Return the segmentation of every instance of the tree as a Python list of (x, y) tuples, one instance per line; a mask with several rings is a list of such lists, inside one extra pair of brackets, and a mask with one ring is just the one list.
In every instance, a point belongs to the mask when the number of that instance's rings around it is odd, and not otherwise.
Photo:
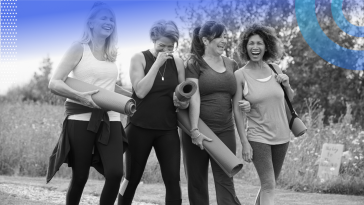
[[(179, 47), (180, 56), (185, 59), (188, 57), (189, 47), (191, 40), (193, 29), (197, 26), (208, 20), (216, 20), (224, 23), (228, 30), (228, 44), (225, 52), (227, 56), (232, 58), (238, 62), (241, 67), (246, 63), (240, 60), (236, 52), (239, 36), (246, 26), (253, 23), (259, 23), (273, 27), (284, 44), (284, 48), (286, 53), (279, 63), (285, 71), (290, 77), (290, 83), (297, 93), (293, 102), (295, 108), (302, 113), (307, 112), (304, 98), (314, 98), (318, 100), (325, 112), (325, 122), (328, 122), (330, 115), (335, 122), (345, 113), (348, 103), (352, 107), (353, 120), (359, 124), (364, 124), (364, 90), (363, 86), (364, 82), (364, 78), (363, 71), (354, 71), (340, 68), (326, 62), (311, 49), (302, 36), (296, 21), (296, 16), (294, 1), (290, 0), (259, 0), (255, 1), (235, 0), (202, 0), (194, 3), (188, 3), (178, 2), (176, 11), (177, 15), (184, 24), (184, 28), (188, 30), (189, 38), (184, 38)], [(364, 49), (364, 42), (359, 38), (352, 37), (342, 32), (333, 20), (331, 14), (331, 5), (329, 1), (316, 2), (318, 20), (322, 28), (328, 37), (341, 46), (351, 49)], [(344, 10), (349, 17), (351, 11), (363, 7), (362, 3), (357, 0), (344, 5)], [(364, 23), (364, 19), (356, 19), (357, 23)]]
[(7, 98), (13, 100), (30, 101), (43, 103), (56, 104), (61, 104), (64, 102), (65, 98), (53, 95), (48, 88), (49, 81), (51, 76), (50, 76), (52, 69), (52, 64), (51, 60), (49, 56), (48, 56), (43, 59), (39, 68), (39, 72), (35, 72), (32, 79), (28, 83), (23, 86), (13, 88), (9, 90), (7, 94)]

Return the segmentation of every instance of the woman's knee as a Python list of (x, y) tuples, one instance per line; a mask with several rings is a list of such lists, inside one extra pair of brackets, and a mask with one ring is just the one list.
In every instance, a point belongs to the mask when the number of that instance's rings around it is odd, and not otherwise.
[(73, 174), (72, 179), (72, 183), (79, 186), (84, 186), (86, 183), (88, 179), (88, 174)]
[(117, 169), (113, 170), (105, 172), (105, 180), (115, 181), (117, 182), (118, 180), (119, 184), (123, 176), (123, 171), (120, 169)]
[(274, 191), (276, 186), (276, 183), (274, 179), (272, 180), (263, 180), (261, 183), (261, 191), (268, 192), (269, 192), (269, 193)]

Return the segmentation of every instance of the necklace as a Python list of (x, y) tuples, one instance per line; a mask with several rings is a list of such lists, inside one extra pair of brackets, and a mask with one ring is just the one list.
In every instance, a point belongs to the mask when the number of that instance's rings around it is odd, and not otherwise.
[[(165, 67), (164, 65), (163, 76), (161, 73), (159, 69), (158, 68), (158, 72), (161, 76), (162, 81), (164, 81), (164, 76), (166, 67), (167, 61), (164, 63)], [(153, 57), (156, 62), (156, 57), (152, 54)]]

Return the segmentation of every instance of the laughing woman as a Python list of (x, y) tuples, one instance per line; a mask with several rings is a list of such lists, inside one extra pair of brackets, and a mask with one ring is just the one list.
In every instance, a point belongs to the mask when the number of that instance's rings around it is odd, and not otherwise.
[[(101, 2), (96, 2), (92, 8), (86, 21), (83, 38), (71, 47), (64, 57), (49, 83), (49, 88), (54, 92), (68, 97), (65, 104), (65, 113), (66, 117), (63, 123), (63, 128), (60, 140), (59, 142), (67, 142), (57, 144), (65, 146), (57, 147), (52, 155), (48, 171), (47, 182), (51, 179), (62, 163), (67, 162), (72, 168), (72, 177), (66, 197), (66, 205), (75, 205), (79, 204), (83, 190), (88, 178), (90, 166), (92, 165), (94, 153), (98, 153), (101, 159), (102, 167), (99, 171), (105, 175), (105, 183), (100, 198), (99, 205), (113, 205), (116, 199), (123, 171), (123, 163), (122, 159), (123, 149), (123, 137), (124, 133), (120, 118), (120, 114), (112, 111), (106, 112), (100, 109), (93, 101), (91, 96), (99, 91), (98, 90), (87, 92), (79, 92), (71, 88), (64, 82), (69, 75), (74, 78), (103, 88), (107, 90), (114, 91), (117, 75), (117, 68), (115, 64), (116, 54), (116, 44), (117, 40), (115, 16), (112, 10), (105, 4)], [(69, 152), (62, 152), (68, 149), (69, 147)], [(100, 139), (104, 139), (109, 138), (105, 141)]]
[(161, 168), (161, 173), (166, 188), (165, 205), (178, 205), (182, 203), (180, 184), (180, 143), (177, 128), (177, 119), (176, 106), (183, 109), (188, 106), (188, 103), (174, 101), (174, 91), (177, 85), (184, 81), (185, 76), (183, 60), (173, 54), (174, 47), (178, 43), (179, 35), (178, 29), (174, 22), (161, 20), (155, 23), (150, 30), (150, 37), (154, 45), (153, 48), (137, 53), (131, 58), (130, 75), (133, 91), (132, 98), (136, 100), (137, 110), (134, 115), (130, 118), (130, 123), (126, 131), (129, 144), (128, 147), (128, 153), (127, 174), (128, 178), (123, 180), (118, 200), (118, 205), (131, 205), (135, 192), (143, 174), (150, 153), (153, 147)]
[(194, 29), (191, 50), (191, 58), (187, 61), (186, 76), (186, 80), (195, 82), (198, 86), (196, 93), (192, 96), (190, 104), (189, 115), (192, 129), (190, 131), (191, 137), (184, 132), (182, 138), (188, 188), (189, 200), (191, 205), (209, 205), (208, 182), (208, 166), (210, 161), (215, 183), (217, 202), (220, 205), (239, 205), (240, 203), (236, 196), (234, 185), (233, 178), (228, 176), (203, 148), (203, 140), (212, 141), (209, 138), (201, 133), (198, 128), (198, 119), (201, 118), (207, 125), (234, 154), (236, 150), (235, 134), (232, 113), (232, 98), (236, 91), (236, 83), (234, 75), (234, 71), (238, 69), (237, 63), (229, 58), (222, 56), (227, 43), (225, 26), (214, 21), (208, 21), (201, 26)]
[[(248, 62), (244, 67), (235, 72), (237, 84), (237, 91), (233, 101), (234, 113), (236, 123), (242, 144), (243, 159), (248, 162), (253, 162), (259, 176), (261, 184), (261, 188), (257, 196), (255, 205), (274, 205), (274, 191), (277, 179), (281, 170), (289, 143), (290, 137), (290, 132), (286, 115), (284, 94), (282, 88), (278, 83), (282, 83), (289, 98), (293, 99), (293, 91), (290, 86), (288, 76), (282, 73), (281, 69), (277, 65), (268, 63), (267, 61), (280, 59), (283, 51), (279, 40), (273, 28), (268, 27), (255, 24), (247, 28), (245, 32), (241, 35), (239, 44), (238, 46), (240, 57)], [(251, 106), (250, 112), (241, 112), (239, 106), (243, 98), (249, 102)], [(245, 114), (249, 122), (247, 132), (243, 129), (244, 121)], [(275, 75), (272, 69), (275, 69), (279, 74)]]

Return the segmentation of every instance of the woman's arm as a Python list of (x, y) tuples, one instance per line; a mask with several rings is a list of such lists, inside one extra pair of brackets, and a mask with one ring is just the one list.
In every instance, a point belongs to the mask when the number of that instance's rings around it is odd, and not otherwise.
[(178, 82), (181, 83), (185, 81), (185, 69), (184, 64), (182, 59), (177, 56), (174, 56), (174, 58), (176, 65), (178, 73)]
[(289, 83), (289, 77), (285, 74), (283, 74), (279, 66), (275, 64), (272, 64), (276, 71), (277, 71), (278, 75), (277, 74), (276, 78), (278, 82), (283, 84), (285, 90), (290, 101), (292, 101), (294, 96), (294, 92)]
[(198, 129), (198, 122), (200, 114), (200, 96), (198, 84), (198, 79), (194, 78), (187, 78), (186, 81), (192, 81), (196, 83), (197, 87), (195, 94), (191, 97), (190, 101), (189, 112), (189, 116), (191, 127), (191, 137), (193, 141), (193, 143), (197, 145), (203, 150), (203, 143), (202, 145), (203, 140), (212, 141), (211, 139), (203, 135)]
[(133, 88), (138, 98), (142, 99), (148, 94), (152, 87), (154, 83), (155, 78), (158, 73), (159, 69), (168, 59), (172, 59), (172, 57), (168, 55), (167, 56), (165, 52), (159, 52), (155, 62), (154, 62), (146, 76), (144, 73), (145, 65), (146, 65), (144, 56), (142, 53), (138, 53), (133, 56), (131, 60), (129, 74), (130, 72), (130, 77)]
[[(178, 82), (181, 83), (185, 81), (185, 70), (183, 60), (177, 56), (175, 56), (174, 59), (176, 64), (178, 75)], [(173, 100), (175, 107), (182, 109), (186, 109), (189, 105), (190, 101), (184, 101), (186, 102), (179, 101), (174, 92), (173, 96)]]
[(237, 90), (233, 98), (233, 110), (235, 121), (235, 122), (237, 129), (242, 145), (242, 155), (244, 160), (251, 163), (253, 151), (247, 139), (245, 129), (245, 120), (244, 122), (245, 117), (245, 113), (241, 111), (239, 104), (243, 99), (242, 100), (243, 92), (243, 86), (244, 84), (242, 71), (238, 70), (234, 72), (235, 78), (237, 82)]
[(67, 78), (69, 74), (77, 65), (80, 61), (82, 57), (83, 51), (83, 47), (81, 43), (75, 43), (66, 53), (56, 70), (50, 81), (48, 86), (51, 90), (60, 95), (65, 96), (72, 99), (75, 99), (81, 103), (89, 107), (96, 108), (100, 108), (93, 101), (90, 96), (98, 92), (98, 90), (86, 92), (79, 92), (71, 88), (64, 82)]

